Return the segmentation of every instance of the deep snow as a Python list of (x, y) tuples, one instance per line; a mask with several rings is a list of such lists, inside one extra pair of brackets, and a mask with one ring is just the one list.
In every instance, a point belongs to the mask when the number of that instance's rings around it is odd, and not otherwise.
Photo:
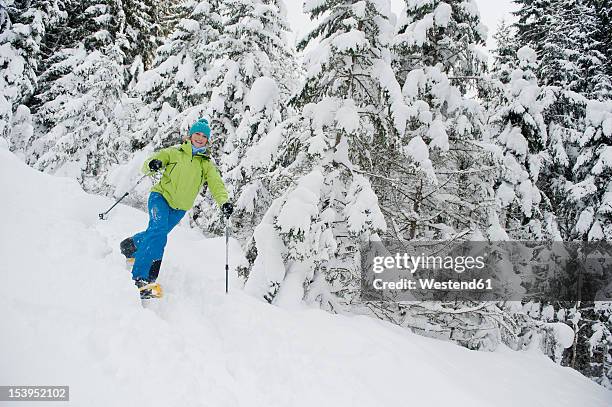
[[(241, 291), (239, 282), (232, 279), (229, 296), (224, 294), (224, 238), (206, 239), (199, 232), (180, 226), (171, 233), (159, 281), (165, 288), (166, 297), (143, 308), (118, 250), (119, 240), (146, 227), (146, 213), (119, 205), (104, 222), (97, 215), (113, 203), (109, 198), (85, 194), (74, 180), (46, 175), (29, 168), (4, 148), (0, 148), (0, 188), (3, 192), (0, 210), (0, 385), (70, 385), (70, 402), (52, 405), (89, 406), (381, 406), (385, 405), (498, 407), (509, 406), (612, 406), (612, 394), (569, 368), (560, 367), (536, 351), (516, 352), (503, 347), (492, 353), (471, 351), (452, 344), (414, 335), (404, 329), (362, 316), (340, 316), (309, 308), (287, 310), (258, 301)], [(231, 262), (243, 260), (238, 242), (231, 241)]]

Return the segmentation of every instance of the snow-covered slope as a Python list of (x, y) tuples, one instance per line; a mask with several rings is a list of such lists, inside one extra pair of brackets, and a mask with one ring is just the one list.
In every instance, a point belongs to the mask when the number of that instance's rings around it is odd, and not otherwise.
[[(612, 394), (570, 369), (559, 367), (537, 352), (515, 352), (504, 348), (492, 353), (470, 351), (452, 344), (420, 337), (392, 325), (364, 317), (337, 316), (313, 309), (284, 310), (261, 302), (241, 292), (235, 280), (228, 296), (224, 294), (224, 239), (205, 239), (196, 231), (181, 227), (172, 232), (160, 278), (167, 297), (143, 309), (118, 249), (118, 241), (146, 226), (146, 213), (119, 205), (107, 221), (98, 221), (97, 214), (112, 204), (111, 199), (85, 194), (74, 180), (41, 174), (25, 166), (7, 150), (0, 148), (0, 323), (0, 385), (69, 385), (71, 402), (56, 405), (85, 406), (380, 406), (388, 405), (497, 407), (508, 406), (612, 406)], [(241, 261), (242, 255), (237, 241), (231, 241), (232, 261)]]

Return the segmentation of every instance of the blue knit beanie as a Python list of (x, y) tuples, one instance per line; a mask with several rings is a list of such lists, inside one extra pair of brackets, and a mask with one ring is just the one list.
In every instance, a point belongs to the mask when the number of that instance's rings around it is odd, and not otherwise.
[(192, 125), (189, 130), (189, 135), (190, 137), (193, 133), (200, 132), (206, 135), (206, 136), (211, 142), (211, 132), (208, 121), (207, 119), (201, 118)]

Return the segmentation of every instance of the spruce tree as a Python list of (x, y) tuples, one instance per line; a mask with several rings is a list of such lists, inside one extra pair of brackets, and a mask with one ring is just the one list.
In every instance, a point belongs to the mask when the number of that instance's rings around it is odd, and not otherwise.
[(130, 75), (126, 78), (127, 83), (137, 79), (137, 74), (151, 67), (156, 49), (162, 44), (161, 9), (160, 11), (159, 2), (150, 0), (123, 0), (123, 8), (125, 15), (125, 30), (126, 40), (125, 59), (124, 64), (132, 67), (126, 72)]
[(605, 55), (599, 51), (600, 45), (597, 41), (596, 36), (598, 21), (595, 8), (587, 3), (586, 0), (558, 0), (551, 7), (550, 14), (554, 17), (554, 21), (549, 28), (543, 40), (542, 49), (542, 60), (539, 75), (544, 85), (561, 86), (564, 90), (578, 93), (588, 98), (595, 98), (595, 88), (600, 89), (602, 85), (601, 81), (605, 79)]
[[(486, 30), (480, 20), (475, 2), (436, 1), (428, 2), (406, 1), (405, 15), (400, 16), (400, 27), (394, 43), (396, 77), (401, 86), (400, 97), (406, 107), (404, 111), (405, 127), (398, 132), (397, 148), (380, 157), (390, 164), (384, 173), (386, 179), (377, 179), (375, 183), (386, 216), (390, 226), (387, 236), (400, 241), (426, 241), (428, 246), (435, 245), (432, 241), (451, 242), (469, 240), (501, 241), (510, 239), (499, 219), (493, 188), (499, 166), (495, 160), (490, 131), (486, 126), (486, 106), (472, 96), (490, 83), (486, 74), (486, 56), (477, 50), (486, 38)], [(495, 349), (504, 337), (514, 337), (518, 328), (512, 321), (512, 314), (496, 304), (467, 300), (439, 304), (423, 301), (399, 306), (384, 313), (425, 335), (449, 339), (473, 349)], [(500, 259), (495, 259), (496, 267), (505, 267), (507, 260), (500, 252)], [(453, 326), (450, 337), (448, 326)], [(504, 85), (498, 81), (498, 90)]]
[[(606, 22), (609, 22), (609, 8), (603, 2), (586, 0), (551, 0), (548, 10), (539, 10), (527, 24), (518, 30), (518, 41), (531, 42), (538, 50), (542, 63), (537, 75), (544, 86), (544, 107), (543, 116), (548, 128), (547, 148), (550, 159), (541, 172), (539, 187), (550, 200), (556, 216), (561, 239), (566, 240), (589, 241), (606, 241), (610, 232), (607, 193), (610, 189), (607, 153), (610, 145), (609, 129), (610, 123), (610, 78), (609, 49), (610, 37)], [(610, 318), (609, 307), (598, 307), (596, 302), (577, 301), (570, 305), (560, 304), (558, 320), (569, 325), (575, 332), (574, 345), (564, 353), (561, 363), (576, 369), (604, 385), (609, 383), (611, 358), (606, 332), (601, 323)], [(537, 44), (524, 33), (541, 32)], [(549, 21), (545, 27), (534, 23), (543, 18)], [(527, 15), (525, 6), (518, 12)]]
[[(66, 17), (63, 0), (34, 0), (32, 1), (8, 1), (5, 6), (0, 8), (0, 62), (0, 124), (0, 136), (8, 137), (13, 115), (20, 105), (30, 105), (32, 97), (36, 92), (40, 67), (43, 56), (43, 43), (48, 30), (55, 25), (60, 24)], [(9, 140), (13, 150), (23, 150), (29, 140), (22, 139), (18, 132), (10, 132)], [(23, 120), (23, 107), (19, 119)]]
[(156, 145), (166, 145), (180, 141), (189, 125), (205, 114), (203, 104), (207, 99), (209, 89), (203, 81), (205, 74), (212, 64), (213, 56), (209, 45), (217, 40), (223, 23), (219, 11), (219, 3), (215, 0), (183, 2), (177, 12), (186, 16), (179, 21), (167, 41), (156, 50), (155, 57), (152, 68), (142, 73), (131, 91), (133, 95), (141, 98), (152, 114), (141, 126), (141, 130), (134, 138), (145, 144), (153, 138)]
[(397, 75), (402, 87), (408, 74), (415, 68), (426, 66), (434, 66), (441, 64), (440, 70), (450, 76), (458, 78), (455, 83), (463, 91), (469, 82), (464, 79), (482, 72), (486, 64), (486, 55), (478, 50), (477, 44), (483, 45), (487, 36), (487, 30), (480, 20), (480, 16), (476, 3), (472, 1), (442, 1), (438, 0), (426, 2), (406, 0), (405, 14), (400, 17), (398, 33), (395, 40), (396, 50), (402, 56), (395, 61)]
[(551, 10), (558, 0), (512, 0), (518, 6), (518, 10), (513, 13), (516, 18), (514, 25), (517, 30), (517, 37), (520, 44), (524, 46), (528, 46), (535, 50), (539, 59), (542, 59), (543, 48), (550, 29), (555, 23), (555, 18)]
[(10, 130), (10, 123), (12, 122), (13, 112), (16, 106), (22, 98), (21, 96), (22, 92), (20, 84), (23, 80), (24, 57), (19, 52), (16, 35), (11, 28), (13, 24), (12, 20), (10, 11), (14, 11), (14, 3), (10, 0), (5, 7), (0, 7), (0, 111), (0, 137), (7, 138)]
[(389, 158), (380, 160), (391, 164), (385, 174), (389, 179), (399, 179), (395, 184), (376, 181), (387, 191), (383, 194), (383, 207), (390, 216), (394, 216), (393, 239), (445, 239), (477, 229), (484, 230), (488, 228), (488, 212), (492, 205), (491, 191), (487, 186), (486, 180), (493, 176), (493, 163), (490, 156), (479, 144), (483, 140), (484, 108), (475, 100), (467, 96), (467, 92), (474, 92), (484, 72), (486, 58), (476, 50), (476, 45), (484, 43), (485, 35), (475, 3), (447, 2), (440, 1), (424, 3), (409, 1), (401, 20), (401, 27), (394, 41), (396, 77), (401, 87), (401, 98), (406, 106), (404, 116), (405, 128), (401, 129), (394, 151), (382, 150)]
[(304, 48), (312, 39), (319, 38), (305, 56), (306, 80), (292, 102), (300, 111), (299, 116), (286, 122), (276, 134), (261, 141), (273, 147), (274, 162), (270, 176), (271, 190), (280, 190), (282, 194), (272, 202), (262, 221), (255, 230), (252, 251), (254, 259), (248, 275), (246, 290), (276, 304), (292, 304), (303, 300), (315, 303), (326, 309), (338, 311), (358, 293), (360, 244), (369, 240), (377, 232), (385, 229), (385, 223), (369, 179), (368, 169), (372, 168), (372, 145), (385, 134), (377, 133), (384, 112), (389, 110), (382, 96), (382, 86), (391, 71), (388, 44), (392, 30), (389, 2), (368, 0), (355, 2), (332, 0), (321, 2), (306, 2), (305, 9), (312, 17), (326, 16), (299, 47)]
[(612, 103), (591, 100), (586, 102), (586, 128), (577, 141), (579, 148), (579, 154), (572, 169), (575, 180), (568, 190), (567, 204), (572, 206), (573, 222), (574, 227), (570, 234), (573, 239), (593, 241), (609, 241), (612, 237)]
[(229, 154), (237, 148), (236, 131), (243, 117), (243, 113), (246, 109), (245, 99), (256, 79), (266, 77), (274, 79), (279, 86), (287, 87), (286, 72), (296, 68), (285, 37), (288, 30), (286, 19), (281, 14), (275, 0), (228, 0), (223, 2), (221, 9), (224, 20), (223, 31), (217, 40), (211, 43), (209, 47), (214, 59), (213, 66), (206, 78), (206, 85), (211, 91), (207, 113), (213, 119), (213, 125), (224, 139), (225, 152)]
[(513, 27), (502, 20), (493, 36), (496, 42), (496, 47), (492, 52), (493, 60), (492, 71), (496, 73), (498, 78), (502, 83), (507, 84), (510, 79), (510, 74), (513, 69), (516, 68), (516, 55), (518, 48)]
[(507, 233), (517, 240), (531, 240), (551, 237), (557, 226), (546, 222), (552, 222), (554, 217), (549, 204), (538, 187), (540, 172), (548, 161), (547, 142), (547, 131), (543, 115), (544, 105), (543, 101), (544, 93), (538, 85), (535, 73), (537, 69), (537, 57), (535, 51), (528, 47), (523, 47), (516, 53), (517, 68), (512, 71), (501, 105), (497, 106), (495, 114), (492, 118), (494, 140), (502, 149), (502, 172), (500, 181), (496, 189), (496, 197), (501, 210), (502, 223)]
[(124, 72), (123, 68), (125, 41), (125, 15), (122, 11), (120, 2), (113, 0), (93, 0), (74, 4), (71, 13), (82, 11), (72, 22), (73, 34), (80, 35), (74, 47), (60, 49), (58, 61), (49, 67), (49, 71), (54, 72), (47, 87), (37, 96), (42, 103), (36, 112), (36, 119), (45, 129), (41, 136), (32, 142), (30, 159), (35, 159), (35, 167), (42, 170), (65, 173), (76, 177), (85, 184), (88, 177), (97, 176), (100, 169), (104, 167), (105, 155), (98, 144), (99, 138), (112, 122), (117, 102), (120, 98), (124, 87)]
[[(272, 132), (274, 128), (286, 115), (286, 100), (294, 88), (294, 78), (298, 70), (295, 58), (287, 41), (288, 28), (281, 2), (274, 0), (261, 0), (255, 1), (233, 0), (224, 2), (220, 9), (224, 22), (223, 29), (216, 41), (211, 42), (208, 47), (212, 56), (211, 66), (202, 80), (202, 89), (206, 89), (206, 99), (199, 107), (211, 121), (214, 137), (215, 154), (230, 194), (236, 202), (235, 221), (240, 235), (246, 237), (251, 235), (254, 227), (261, 219), (270, 202), (266, 198), (268, 194), (256, 169), (260, 159), (265, 161), (265, 157), (251, 157), (251, 161), (245, 161), (246, 153), (264, 136)], [(221, 232), (224, 226), (218, 214), (215, 203), (209, 198), (203, 197), (194, 208), (193, 217), (200, 226), (212, 232)]]
[(595, 48), (601, 56), (601, 65), (603, 68), (603, 72), (598, 72), (593, 79), (594, 85), (594, 92), (598, 100), (608, 100), (612, 99), (612, 32), (608, 29), (612, 23), (612, 9), (608, 0), (587, 0), (586, 4), (593, 8), (595, 19), (595, 31), (592, 35), (595, 44)]
[(152, 0), (132, 0), (134, 3), (134, 9), (139, 12), (134, 12), (129, 9), (127, 2), (125, 6), (127, 18), (127, 23), (130, 27), (131, 32), (128, 34), (128, 38), (133, 36), (134, 40), (130, 40), (133, 49), (136, 55), (141, 55), (144, 62), (144, 67), (148, 69), (152, 64), (156, 49), (163, 43), (164, 35), (162, 24), (161, 22), (165, 14), (164, 8), (160, 7), (160, 3)]

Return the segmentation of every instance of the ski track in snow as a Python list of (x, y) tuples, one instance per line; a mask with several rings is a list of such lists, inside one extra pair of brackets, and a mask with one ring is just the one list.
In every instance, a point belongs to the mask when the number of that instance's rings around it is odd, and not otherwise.
[[(96, 217), (112, 204), (111, 199), (85, 194), (74, 180), (44, 175), (27, 167), (8, 151), (0, 149), (0, 186), (4, 192), (0, 214), (0, 320), (3, 324), (0, 340), (0, 385), (70, 385), (70, 401), (53, 405), (88, 406), (372, 406), (394, 405), (495, 407), (512, 406), (612, 406), (612, 394), (571, 369), (558, 366), (538, 352), (515, 352), (503, 347), (492, 353), (471, 351), (449, 343), (421, 337), (393, 325), (362, 316), (337, 316), (312, 308), (283, 309), (260, 301), (241, 292), (239, 281), (230, 278), (230, 295), (224, 294), (224, 238), (205, 239), (199, 232), (179, 226), (171, 233), (159, 279), (166, 297), (141, 305), (118, 248), (120, 240), (147, 227), (146, 213), (119, 204), (105, 222)], [(230, 263), (242, 261), (242, 253), (238, 242), (231, 240)]]

